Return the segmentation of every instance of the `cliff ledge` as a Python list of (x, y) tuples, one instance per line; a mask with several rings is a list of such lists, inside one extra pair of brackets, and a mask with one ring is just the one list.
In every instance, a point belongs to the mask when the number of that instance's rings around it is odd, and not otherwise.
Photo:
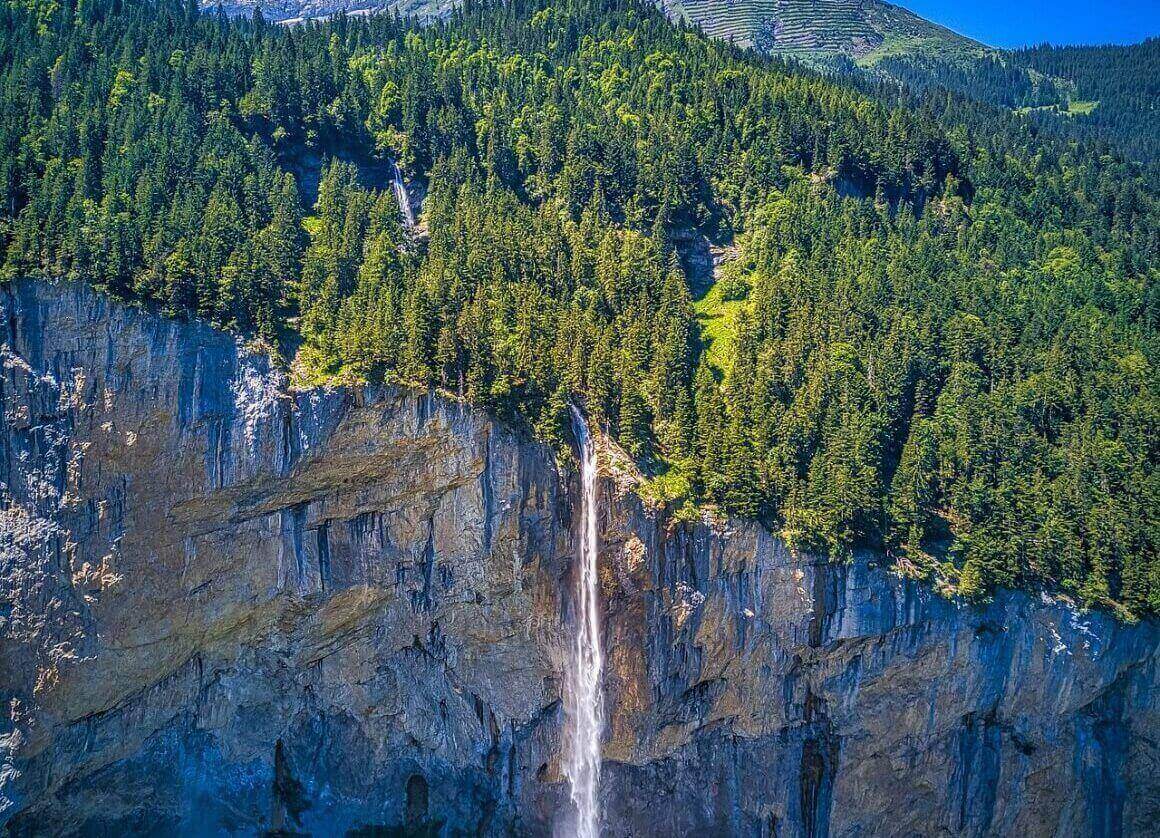
[[(12, 834), (291, 832), (322, 834), (401, 827), (407, 833), (549, 834), (566, 819), (568, 793), (560, 772), (560, 671), (569, 637), (575, 480), (560, 474), (549, 450), (456, 401), (389, 388), (292, 392), (268, 359), (203, 325), (167, 320), (74, 285), (16, 282), (0, 289), (0, 699), (0, 823)], [(605, 816), (608, 835), (1145, 835), (1160, 818), (1160, 706), (1156, 689), (1160, 631), (1153, 622), (1129, 627), (1048, 598), (1006, 592), (984, 609), (949, 602), (859, 556), (850, 566), (795, 555), (760, 527), (675, 524), (604, 481), (600, 528), (609, 722), (605, 751)]]

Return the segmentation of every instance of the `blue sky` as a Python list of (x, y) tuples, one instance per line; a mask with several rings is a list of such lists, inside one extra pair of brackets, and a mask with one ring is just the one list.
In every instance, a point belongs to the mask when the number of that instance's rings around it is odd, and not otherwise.
[(1056, 44), (1132, 43), (1160, 33), (1160, 0), (891, 0), (931, 20), (996, 47), (1015, 47), (1049, 41)]

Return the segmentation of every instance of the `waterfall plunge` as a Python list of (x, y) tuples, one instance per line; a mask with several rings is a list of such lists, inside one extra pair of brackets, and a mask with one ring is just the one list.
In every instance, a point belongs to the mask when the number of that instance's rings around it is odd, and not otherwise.
[(406, 230), (412, 230), (416, 225), (416, 221), (403, 178), (401, 170), (397, 162), (392, 160), (392, 187), (399, 205)]
[(598, 547), (597, 530), (597, 479), (596, 452), (586, 424), (579, 410), (573, 407), (573, 431), (579, 447), (582, 494), (579, 562), (576, 574), (575, 642), (565, 684), (565, 707), (567, 722), (565, 772), (569, 780), (571, 797), (577, 812), (575, 835), (579, 838), (598, 838), (600, 817), (598, 797), (601, 763), (601, 739), (604, 721), (602, 686), (603, 655), (601, 648), (597, 564)]

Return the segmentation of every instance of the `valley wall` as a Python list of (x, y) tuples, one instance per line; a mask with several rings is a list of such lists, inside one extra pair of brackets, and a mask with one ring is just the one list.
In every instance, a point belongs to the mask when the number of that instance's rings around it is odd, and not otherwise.
[[(17, 281), (0, 288), (0, 700), (0, 824), (11, 834), (236, 833), (545, 835), (567, 830), (568, 796), (560, 766), (562, 664), (569, 636), (579, 486), (544, 447), (484, 413), (440, 396), (394, 388), (293, 391), (268, 358), (209, 328), (122, 306), (82, 286)], [(1160, 710), (1156, 686), (1160, 633), (1154, 623), (1126, 626), (1043, 596), (1004, 592), (983, 609), (953, 603), (860, 555), (849, 565), (792, 553), (778, 537), (752, 524), (677, 523), (641, 502), (624, 483), (607, 477), (601, 485), (601, 582), (609, 723), (604, 753), (605, 835), (1144, 835), (1160, 818)]]

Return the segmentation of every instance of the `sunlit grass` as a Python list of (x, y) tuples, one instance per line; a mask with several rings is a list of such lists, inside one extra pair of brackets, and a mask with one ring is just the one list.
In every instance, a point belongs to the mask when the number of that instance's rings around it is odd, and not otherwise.
[(733, 299), (725, 299), (726, 283), (716, 282), (694, 305), (697, 322), (700, 326), (702, 339), (706, 346), (706, 358), (715, 371), (723, 375), (728, 373), (732, 366), (737, 335), (736, 323), (738, 315), (745, 304), (745, 300)]

